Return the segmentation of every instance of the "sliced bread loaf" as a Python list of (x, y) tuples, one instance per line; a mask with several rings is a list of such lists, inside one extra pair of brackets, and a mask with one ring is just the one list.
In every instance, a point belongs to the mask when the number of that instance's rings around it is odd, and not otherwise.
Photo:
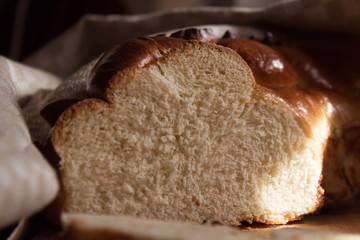
[(250, 69), (240, 56), (230, 49), (210, 43), (163, 37), (135, 39), (115, 48), (101, 59), (94, 70), (89, 89), (93, 97), (77, 103), (66, 110), (57, 121), (52, 132), (52, 141), (55, 149), (61, 158), (60, 169), (65, 198), (64, 213), (89, 213), (115, 215), (126, 215), (152, 219), (186, 221), (201, 223), (206, 220), (236, 225), (243, 221), (282, 224), (316, 211), (322, 203), (323, 190), (320, 186), (322, 169), (323, 148), (329, 133), (329, 125), (326, 113), (326, 102), (319, 103), (312, 100), (311, 96), (298, 93), (299, 97), (305, 99), (300, 106), (289, 103), (276, 92), (257, 85)]

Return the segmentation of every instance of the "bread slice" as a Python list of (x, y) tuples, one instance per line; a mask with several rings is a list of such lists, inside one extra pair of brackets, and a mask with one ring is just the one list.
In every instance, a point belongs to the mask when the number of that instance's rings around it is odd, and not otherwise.
[(52, 141), (55, 149), (61, 158), (60, 168), (65, 200), (63, 212), (135, 216), (140, 218), (185, 221), (200, 223), (207, 220), (236, 225), (243, 221), (282, 224), (316, 211), (321, 204), (323, 191), (320, 185), (321, 180), (323, 147), (329, 132), (329, 127), (324, 108), (317, 108), (310, 98), (299, 106), (290, 104), (275, 92), (256, 85), (251, 70), (241, 57), (230, 49), (210, 43), (163, 37), (133, 39), (105, 55), (95, 67), (89, 89), (94, 98), (86, 99), (68, 108), (57, 121), (52, 132)]

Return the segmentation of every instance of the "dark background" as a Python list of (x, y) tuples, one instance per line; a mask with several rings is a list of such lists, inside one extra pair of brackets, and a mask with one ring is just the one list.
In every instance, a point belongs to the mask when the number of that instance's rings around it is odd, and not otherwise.
[(62, 33), (87, 13), (102, 14), (139, 14), (175, 8), (203, 6), (222, 6), (247, 5), (252, 5), (256, 2), (264, 1), (266, 0), (134, 0), (105, 0), (101, 1), (91, 0), (0, 0), (0, 54), (15, 60), (21, 61), (46, 43)]

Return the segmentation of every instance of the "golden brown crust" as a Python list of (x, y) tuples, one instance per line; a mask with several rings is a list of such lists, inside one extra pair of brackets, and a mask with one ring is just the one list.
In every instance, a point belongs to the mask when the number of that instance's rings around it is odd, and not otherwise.
[(272, 48), (278, 52), (285, 57), (285, 58), (291, 65), (294, 69), (298, 76), (300, 81), (300, 86), (303, 88), (310, 88), (323, 89), (334, 90), (340, 88), (339, 84), (327, 73), (323, 66), (322, 66), (312, 58), (304, 52), (294, 47), (282, 46), (273, 46)]
[(287, 87), (289, 88), (298, 86), (299, 82), (298, 78), (292, 67), (290, 65), (282, 56), (272, 49), (256, 41), (245, 39), (238, 39), (223, 39), (219, 41), (218, 40), (218, 44), (232, 49), (240, 55), (245, 61), (249, 66), (253, 72), (256, 82), (261, 85), (267, 87)]

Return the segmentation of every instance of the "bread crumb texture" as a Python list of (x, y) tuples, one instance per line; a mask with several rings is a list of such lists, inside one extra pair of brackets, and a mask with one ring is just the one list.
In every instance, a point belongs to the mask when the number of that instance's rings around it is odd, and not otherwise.
[(315, 211), (321, 200), (319, 185), (321, 174), (321, 148), (327, 129), (312, 137), (306, 136), (296, 115), (286, 104), (257, 90), (251, 71), (244, 61), (230, 50), (213, 44), (184, 41), (183, 47), (177, 47), (143, 67), (121, 72), (114, 75), (107, 93), (108, 102), (98, 99), (86, 99), (67, 109), (58, 120), (53, 130), (52, 142), (61, 159), (60, 167), (65, 195), (64, 211), (71, 213), (86, 213), (133, 216), (150, 219), (186, 221), (201, 223), (206, 220), (235, 225), (243, 221), (281, 224)]

